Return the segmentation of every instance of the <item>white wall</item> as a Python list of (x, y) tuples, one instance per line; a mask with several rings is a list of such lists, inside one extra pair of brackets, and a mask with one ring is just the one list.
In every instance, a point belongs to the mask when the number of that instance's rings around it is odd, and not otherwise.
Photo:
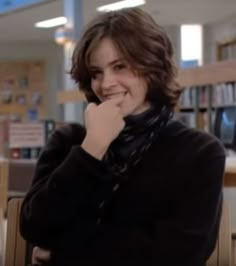
[(169, 26), (164, 28), (170, 39), (171, 39), (175, 54), (175, 59), (177, 63), (178, 66), (181, 59), (181, 50), (180, 43), (181, 45), (180, 34), (180, 27), (178, 26)]
[(204, 49), (205, 47), (204, 56), (205, 58), (204, 63), (208, 63), (215, 62), (217, 58), (216, 57), (216, 51), (217, 43), (221, 43), (226, 41), (231, 40), (236, 38), (236, 14), (235, 16), (228, 18), (228, 19), (221, 22), (216, 23), (212, 25), (205, 25), (204, 28)]
[(60, 107), (56, 105), (56, 94), (57, 90), (62, 89), (63, 73), (63, 51), (61, 47), (57, 45), (52, 41), (36, 41), (26, 42), (20, 41), (22, 42), (0, 42), (0, 61), (13, 60), (43, 60), (46, 65), (46, 86), (48, 90), (48, 97), (47, 101), (48, 113), (49, 113), (48, 117), (58, 120), (61, 120)]

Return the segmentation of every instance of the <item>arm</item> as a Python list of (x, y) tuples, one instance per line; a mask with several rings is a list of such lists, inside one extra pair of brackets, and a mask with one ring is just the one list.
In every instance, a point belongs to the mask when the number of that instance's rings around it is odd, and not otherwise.
[[(76, 216), (86, 217), (91, 216), (95, 213), (97, 207), (93, 198), (94, 191), (101, 187), (105, 180), (109, 180), (107, 171), (103, 163), (90, 155), (81, 148), (78, 141), (78, 145), (73, 145), (71, 138), (57, 130), (52, 136), (40, 157), (37, 164), (32, 185), (24, 200), (21, 211), (20, 224), (20, 228), (22, 236), (37, 246), (48, 248), (52, 247), (58, 236), (61, 233), (72, 224)], [(82, 141), (82, 136), (77, 137), (81, 139), (80, 144)]]
[(222, 196), (222, 187), (225, 158), (221, 148), (217, 151), (213, 149), (207, 151), (207, 156), (203, 154), (196, 160), (194, 168), (189, 169), (189, 175), (187, 179), (189, 182), (177, 191), (173, 199), (175, 205), (176, 215), (175, 220), (163, 221), (157, 221), (153, 230), (154, 239), (153, 250), (153, 257), (154, 261), (153, 265), (164, 266), (203, 266), (214, 249), (216, 243), (219, 227), (219, 223), (221, 214)]

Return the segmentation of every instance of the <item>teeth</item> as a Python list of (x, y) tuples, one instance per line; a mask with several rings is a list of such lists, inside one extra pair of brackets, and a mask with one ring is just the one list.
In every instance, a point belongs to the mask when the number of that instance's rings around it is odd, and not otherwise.
[(108, 95), (104, 97), (105, 99), (106, 100), (118, 97), (123, 96), (127, 93), (122, 93), (124, 92), (120, 93), (117, 93), (109, 95)]

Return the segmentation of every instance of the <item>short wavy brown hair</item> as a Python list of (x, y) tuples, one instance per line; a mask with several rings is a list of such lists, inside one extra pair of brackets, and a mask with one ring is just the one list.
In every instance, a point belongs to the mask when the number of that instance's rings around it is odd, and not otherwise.
[(89, 70), (89, 60), (91, 53), (98, 45), (101, 40), (106, 37), (110, 38), (121, 53), (131, 65), (136, 72), (147, 80), (148, 88), (147, 99), (156, 105), (164, 104), (173, 107), (175, 106), (180, 94), (180, 89), (176, 81), (177, 69), (173, 59), (174, 54), (172, 44), (164, 30), (160, 27), (148, 13), (139, 8), (129, 8), (100, 14), (89, 23), (76, 46), (72, 58), (72, 67), (70, 73), (73, 80), (79, 85), (79, 89), (84, 92), (89, 102), (90, 101), (100, 102), (91, 89), (91, 76)]

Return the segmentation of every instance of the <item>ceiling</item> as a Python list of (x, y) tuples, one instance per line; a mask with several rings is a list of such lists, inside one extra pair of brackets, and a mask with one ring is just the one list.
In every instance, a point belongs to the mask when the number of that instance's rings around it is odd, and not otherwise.
[[(164, 26), (169, 25), (179, 25), (185, 23), (196, 23), (209, 24), (225, 20), (234, 16), (236, 17), (236, 0), (146, 0), (147, 4), (141, 7), (150, 13), (151, 13), (158, 23)], [(4, 15), (0, 15), (0, 41), (35, 40), (52, 40), (54, 34), (55, 28), (47, 29), (38, 29), (34, 27), (34, 23), (46, 19), (48, 19), (59, 16), (63, 16), (63, 0), (52, 0), (47, 3), (34, 6)], [(96, 7), (105, 4), (116, 1), (110, 0), (83, 0), (83, 15), (84, 23), (87, 23), (96, 13)]]

